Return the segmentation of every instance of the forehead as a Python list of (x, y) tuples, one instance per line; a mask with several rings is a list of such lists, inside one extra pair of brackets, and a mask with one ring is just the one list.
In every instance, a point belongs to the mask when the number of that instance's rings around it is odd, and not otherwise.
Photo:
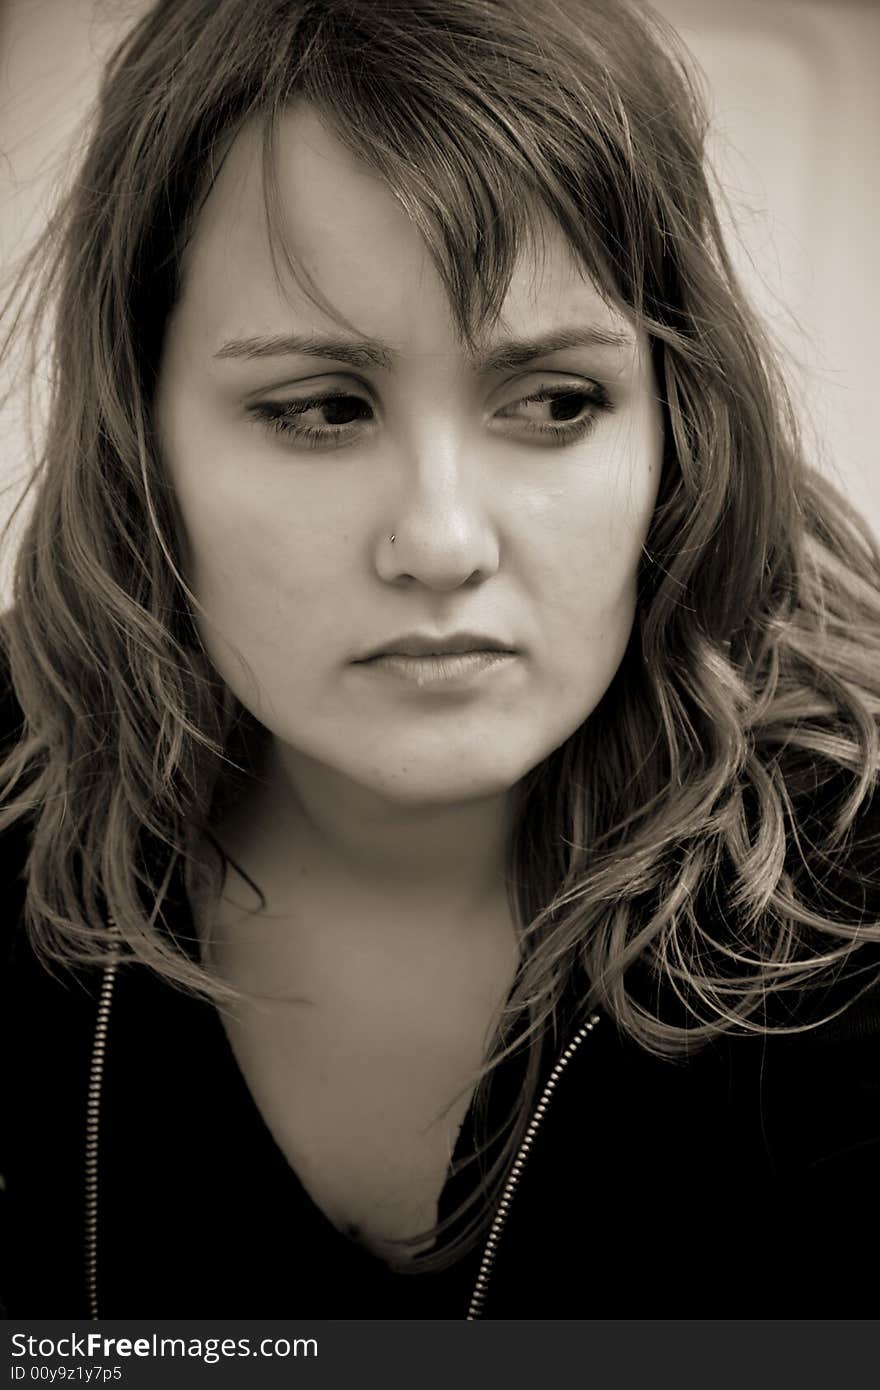
[[(403, 353), (448, 352), (456, 335), (442, 283), (422, 235), (382, 177), (359, 161), (306, 103), (298, 103), (281, 117), (276, 152), (279, 229), (295, 261), (333, 309), (356, 331), (394, 344)], [(208, 344), (233, 334), (284, 331), (292, 322), (320, 332), (339, 324), (311, 300), (273, 250), (267, 220), (259, 124), (251, 121), (232, 140), (197, 219), (183, 258), (182, 289), (175, 315)], [(501, 313), (499, 328), (516, 336), (549, 330), (578, 320), (617, 332), (629, 325), (618, 310), (611, 307), (580, 266), (559, 227), (536, 209), (529, 242), (517, 254)]]

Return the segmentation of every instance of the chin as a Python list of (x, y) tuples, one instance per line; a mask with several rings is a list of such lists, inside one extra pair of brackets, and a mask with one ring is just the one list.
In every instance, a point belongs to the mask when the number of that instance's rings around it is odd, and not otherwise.
[(412, 807), (453, 805), (459, 803), (499, 797), (509, 793), (529, 768), (486, 763), (457, 765), (451, 758), (444, 763), (435, 764), (413, 760), (383, 769), (380, 773), (374, 768), (355, 778), (367, 788), (390, 802)]

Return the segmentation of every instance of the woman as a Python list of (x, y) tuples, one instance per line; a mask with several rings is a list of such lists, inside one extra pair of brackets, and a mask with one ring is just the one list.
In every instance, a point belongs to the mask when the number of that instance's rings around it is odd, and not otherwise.
[(605, 0), (421, 0), (403, 7), (338, 0), (179, 0), (154, 6), (110, 61), (88, 153), (45, 243), (40, 303), (55, 302), (51, 421), (3, 631), (8, 663), (1, 821), (8, 926), (6, 1196), (12, 1238), (3, 1294), (14, 1315), (486, 1317), (858, 1315), (872, 1297), (858, 1260), (878, 1231), (878, 736), (880, 565), (868, 528), (806, 462), (772, 355), (732, 276), (702, 169), (703, 116), (674, 44), (648, 12)]

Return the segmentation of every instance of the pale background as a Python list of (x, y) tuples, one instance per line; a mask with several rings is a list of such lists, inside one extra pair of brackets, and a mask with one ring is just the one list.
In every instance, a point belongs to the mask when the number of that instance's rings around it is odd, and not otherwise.
[[(880, 125), (880, 0), (661, 0), (657, 7), (678, 29), (702, 67), (713, 118), (713, 158), (728, 205), (736, 261), (750, 291), (789, 356), (795, 392), (814, 423), (814, 454), (880, 532), (880, 476), (876, 443), (880, 429), (880, 388), (875, 340), (880, 308), (876, 262), (880, 213), (876, 175)], [(102, 54), (145, 7), (141, 0), (0, 0), (0, 267), (5, 271), (43, 220), (59, 176), (68, 169), (71, 135), (94, 93)], [(0, 417), (0, 524), (6, 517), (29, 465), (20, 408), (14, 401)], [(0, 611), (8, 605), (8, 553), (0, 558)]]

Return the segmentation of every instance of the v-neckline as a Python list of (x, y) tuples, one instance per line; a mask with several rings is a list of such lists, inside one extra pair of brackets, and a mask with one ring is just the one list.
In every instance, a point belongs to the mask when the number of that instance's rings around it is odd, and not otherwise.
[[(348, 1252), (353, 1259), (366, 1261), (371, 1268), (391, 1277), (401, 1277), (393, 1265), (337, 1226), (314, 1199), (299, 1173), (280, 1146), (265, 1119), (241, 1069), (216, 1003), (203, 997), (197, 1001), (202, 1006), (210, 1034), (210, 1055), (219, 1057), (223, 1072), (229, 1077), (230, 1105), (242, 1113), (257, 1145), (267, 1154), (282, 1184), (290, 1184), (315, 1230)], [(476, 1089), (472, 1095), (458, 1131), (438, 1201), (438, 1223), (450, 1215), (475, 1186), (474, 1173), (484, 1166), (471, 1161), (462, 1172), (458, 1165), (473, 1154), (476, 1135)], [(514, 1056), (504, 1059), (495, 1069), (490, 1079), (486, 1127), (479, 1132), (492, 1135), (502, 1119), (507, 1116), (515, 1093), (522, 1088), (528, 1053), (521, 1049)], [(189, 899), (181, 878), (179, 908), (186, 920), (178, 941), (194, 963), (200, 963), (198, 935)], [(515, 974), (505, 1002), (509, 1003), (518, 978)], [(499, 1150), (498, 1140), (488, 1146), (493, 1157)], [(226, 1096), (226, 1083), (217, 1077), (218, 1088)], [(436, 1243), (423, 1256), (436, 1251)], [(444, 1245), (449, 1237), (441, 1236), (440, 1243)]]
[[(217, 1006), (207, 1001), (208, 1025), (213, 1034), (212, 1053), (217, 1055), (235, 1093), (229, 1097), (234, 1110), (241, 1108), (248, 1117), (246, 1123), (262, 1148), (272, 1155), (272, 1163), (294, 1186), (312, 1224), (323, 1230), (328, 1239), (339, 1241), (356, 1256), (361, 1256), (391, 1274), (397, 1273), (394, 1265), (337, 1226), (313, 1197), (297, 1169), (282, 1149), (265, 1119), (247, 1083)], [(438, 1221), (451, 1214), (460, 1198), (471, 1189), (473, 1165), (469, 1165), (463, 1173), (458, 1167), (474, 1150), (476, 1111), (476, 1092), (475, 1088), (459, 1128), (438, 1200)], [(489, 1135), (502, 1116), (500, 1100), (509, 1102), (524, 1070), (525, 1058), (521, 1052), (516, 1057), (505, 1059), (496, 1070), (490, 1084)], [(431, 1248), (422, 1252), (423, 1256), (436, 1251), (437, 1242)]]

